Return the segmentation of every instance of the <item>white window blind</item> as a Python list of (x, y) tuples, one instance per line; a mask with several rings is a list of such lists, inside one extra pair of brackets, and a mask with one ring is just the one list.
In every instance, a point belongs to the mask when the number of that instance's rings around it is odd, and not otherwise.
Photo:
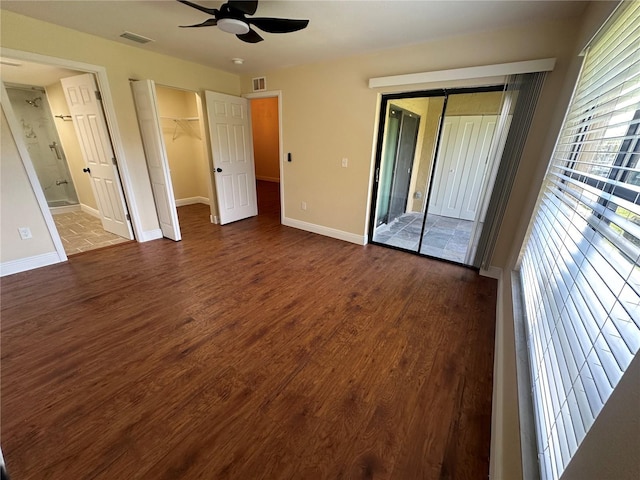
[(577, 86), (546, 175), (521, 259), (520, 270), (525, 310), (541, 475), (544, 480), (559, 478), (640, 347), (640, 166), (638, 161), (640, 157), (640, 2), (630, 2), (621, 6), (588, 50)]

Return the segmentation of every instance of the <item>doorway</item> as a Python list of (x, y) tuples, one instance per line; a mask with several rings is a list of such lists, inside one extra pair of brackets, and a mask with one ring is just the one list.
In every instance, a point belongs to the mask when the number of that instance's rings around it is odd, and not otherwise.
[(399, 106), (408, 102), (400, 100), (389, 105), (387, 119), (388, 120), (385, 153), (381, 167), (382, 177), (380, 196), (381, 201), (376, 216), (376, 221), (378, 226), (383, 224), (390, 225), (403, 215), (407, 209), (407, 205), (413, 166), (417, 163), (414, 157), (418, 150), (417, 146), (419, 135), (420, 115)]
[[(204, 127), (200, 105), (200, 95), (192, 91), (156, 84), (155, 89), (160, 124), (169, 168), (172, 190), (179, 219), (187, 212), (199, 222), (210, 223), (211, 219), (212, 181), (203, 137)], [(180, 229), (184, 230), (181, 222)]]
[[(17, 133), (23, 140), (36, 174), (31, 180), (38, 184), (44, 195), (47, 210), (52, 216), (51, 228), (55, 228), (65, 254), (69, 256), (86, 251), (126, 242), (132, 239), (130, 225), (116, 231), (105, 227), (104, 220), (114, 220), (106, 217), (114, 213), (103, 212), (96, 198), (89, 167), (81, 139), (78, 135), (77, 127), (72, 120), (71, 108), (65, 97), (62, 81), (84, 73), (30, 62), (20, 61), (20, 72), (15, 72), (10, 68), (2, 68), (2, 80), (11, 109), (19, 127)], [(122, 191), (115, 188), (120, 186), (118, 181), (110, 183), (114, 188), (110, 194), (120, 197), (124, 206)], [(120, 217), (120, 224), (128, 224), (125, 210)], [(109, 157), (109, 170), (113, 168)], [(117, 171), (112, 171), (111, 175), (117, 175)]]
[(279, 120), (279, 100), (277, 96), (259, 98), (253, 98), (249, 100), (251, 115), (254, 160), (257, 189), (258, 215), (268, 215), (275, 216), (280, 214), (280, 180), (281, 176), (280, 167), (280, 143)]
[[(383, 96), (383, 107), (381, 111), (370, 232), (373, 243), (409, 251), (422, 255), (466, 265), (472, 265), (479, 234), (483, 227), (487, 204), (510, 123), (512, 111), (504, 111), (504, 85), (471, 89), (437, 90)], [(402, 125), (410, 120), (407, 132), (403, 132)]]
[(278, 91), (265, 91), (242, 95), (248, 99), (251, 113), (254, 164), (257, 188), (258, 210), (259, 215), (277, 216), (281, 224), (285, 215), (284, 208), (284, 166), (282, 130), (282, 93)]

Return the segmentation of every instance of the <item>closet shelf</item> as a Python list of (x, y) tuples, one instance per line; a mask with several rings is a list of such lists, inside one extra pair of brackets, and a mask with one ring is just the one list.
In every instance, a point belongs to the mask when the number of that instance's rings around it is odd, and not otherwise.
[(171, 120), (174, 124), (174, 129), (172, 139), (174, 142), (178, 136), (178, 130), (181, 129), (186, 133), (199, 139), (201, 139), (200, 132), (195, 128), (191, 122), (197, 122), (200, 120), (199, 117), (177, 117), (161, 116), (160, 119)]

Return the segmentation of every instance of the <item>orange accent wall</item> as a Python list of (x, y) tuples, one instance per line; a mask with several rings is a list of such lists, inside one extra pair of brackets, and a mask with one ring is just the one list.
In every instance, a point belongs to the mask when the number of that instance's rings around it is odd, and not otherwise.
[(279, 169), (279, 141), (278, 100), (278, 97), (251, 99), (251, 112), (254, 154), (255, 160), (256, 178), (266, 180), (279, 181), (280, 176)]

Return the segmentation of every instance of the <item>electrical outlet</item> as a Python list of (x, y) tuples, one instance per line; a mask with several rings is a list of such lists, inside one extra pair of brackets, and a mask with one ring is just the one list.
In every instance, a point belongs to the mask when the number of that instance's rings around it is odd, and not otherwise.
[(19, 227), (18, 229), (21, 239), (24, 240), (30, 239), (32, 238), (32, 234), (30, 228), (26, 227)]
[(301, 210), (306, 211), (307, 209), (307, 203), (303, 201), (301, 203)]
[(348, 158), (344, 157), (343, 159), (342, 157), (342, 161), (341, 165), (343, 168), (347, 168), (348, 166)]

